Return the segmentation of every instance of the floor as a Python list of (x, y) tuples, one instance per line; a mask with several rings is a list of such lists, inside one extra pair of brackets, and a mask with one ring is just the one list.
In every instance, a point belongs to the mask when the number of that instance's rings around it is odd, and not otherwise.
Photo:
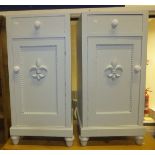
[(141, 146), (136, 145), (134, 139), (134, 137), (112, 137), (92, 138), (88, 141), (88, 145), (84, 147), (81, 147), (79, 141), (78, 136), (78, 132), (77, 128), (73, 128), (76, 130), (74, 131), (75, 139), (72, 147), (66, 147), (63, 138), (59, 138), (41, 137), (22, 137), (18, 145), (14, 145), (12, 144), (10, 139), (3, 145), (1, 149), (6, 150), (155, 150), (155, 139), (151, 134), (150, 132), (146, 132), (144, 139), (144, 141), (145, 143)]

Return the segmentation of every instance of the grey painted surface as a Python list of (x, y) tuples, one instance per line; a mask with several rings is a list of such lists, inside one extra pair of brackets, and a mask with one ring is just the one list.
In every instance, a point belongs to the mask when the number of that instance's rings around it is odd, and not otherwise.
[(10, 132), (12, 139), (18, 141), (19, 137), (15, 136), (46, 136), (67, 137), (69, 138), (73, 136), (73, 132), (71, 110), (71, 70), (70, 36), (70, 18), (69, 14), (46, 14), (34, 15), (36, 14), (7, 16), (7, 28), (8, 48), (9, 70), (10, 93), (11, 97), (11, 103), (12, 125), (10, 129)]
[(82, 137), (105, 136), (143, 136), (144, 132), (143, 122), (144, 104), (145, 76), (147, 34), (147, 12), (117, 12), (109, 11), (111, 12), (87, 13), (83, 13), (81, 16), (82, 28), (81, 32), (82, 48), (79, 55), (82, 62), (82, 73), (79, 74), (82, 75), (81, 81), (82, 87), (82, 97), (79, 101), (80, 106), (78, 114), (79, 125)]

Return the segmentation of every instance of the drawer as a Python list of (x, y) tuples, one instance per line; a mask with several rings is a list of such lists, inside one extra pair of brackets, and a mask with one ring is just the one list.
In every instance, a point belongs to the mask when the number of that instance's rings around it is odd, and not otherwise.
[(139, 14), (137, 15), (119, 14), (115, 15), (115, 14), (95, 14), (91, 14), (89, 15), (88, 16), (88, 22), (87, 27), (88, 35), (108, 35), (113, 36), (111, 35), (117, 36), (118, 35), (122, 36), (127, 35), (133, 35), (131, 36), (139, 35), (142, 33), (143, 29), (143, 23), (142, 25), (143, 20), (143, 16)]
[(61, 16), (37, 16), (19, 17), (12, 17), (9, 24), (12, 28), (10, 29), (12, 29), (11, 33), (12, 37), (17, 38), (28, 38), (45, 37), (55, 36), (64, 35), (65, 33), (65, 16), (63, 15)]

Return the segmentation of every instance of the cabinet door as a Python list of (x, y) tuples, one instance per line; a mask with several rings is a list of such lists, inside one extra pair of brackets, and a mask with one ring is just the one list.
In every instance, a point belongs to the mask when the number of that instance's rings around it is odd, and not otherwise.
[(54, 38), (52, 39), (14, 39), (12, 45), (12, 50), (9, 54), (11, 58), (10, 72), (13, 76), (10, 76), (10, 84), (12, 88), (11, 91), (12, 101), (13, 125), (20, 125), (25, 126), (29, 125), (34, 126), (64, 126), (65, 124), (65, 48), (64, 42), (65, 42), (63, 38)]
[(88, 126), (103, 126), (126, 125), (136, 125), (138, 122), (138, 111), (139, 101), (140, 93), (139, 95), (140, 85), (140, 78), (141, 74), (140, 70), (141, 60), (141, 37), (89, 37), (88, 40)]

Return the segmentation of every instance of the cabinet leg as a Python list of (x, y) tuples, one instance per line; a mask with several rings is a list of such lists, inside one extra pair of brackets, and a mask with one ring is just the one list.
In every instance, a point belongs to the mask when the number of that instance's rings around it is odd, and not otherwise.
[(12, 143), (15, 145), (17, 145), (19, 142), (20, 137), (18, 136), (11, 136)]
[(136, 136), (135, 139), (136, 144), (139, 145), (143, 145), (144, 143), (144, 136)]
[(65, 137), (66, 144), (69, 148), (70, 147), (73, 145), (74, 136), (72, 137)]
[(83, 137), (79, 136), (80, 141), (81, 145), (82, 146), (86, 146), (89, 139), (88, 137)]

